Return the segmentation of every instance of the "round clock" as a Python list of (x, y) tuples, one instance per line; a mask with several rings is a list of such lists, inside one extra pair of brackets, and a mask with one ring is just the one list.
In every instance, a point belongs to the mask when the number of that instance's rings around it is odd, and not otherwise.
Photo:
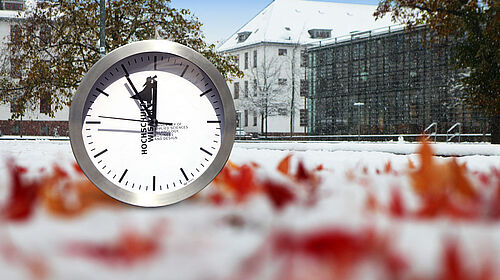
[(168, 205), (190, 197), (208, 185), (222, 169), (227, 161), (233, 146), (236, 124), (236, 116), (232, 98), (224, 78), (208, 60), (190, 48), (166, 40), (149, 40), (130, 44), (114, 50), (96, 63), (85, 76), (72, 101), (69, 119), (71, 147), (79, 165), (87, 177), (105, 193), (123, 202), (139, 206), (152, 207)]

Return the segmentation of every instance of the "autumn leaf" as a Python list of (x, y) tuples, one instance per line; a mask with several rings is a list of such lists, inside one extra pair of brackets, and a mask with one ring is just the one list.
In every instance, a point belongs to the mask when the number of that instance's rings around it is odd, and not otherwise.
[(22, 175), (27, 172), (26, 168), (18, 166), (12, 159), (7, 162), (7, 167), (8, 173), (11, 179), (11, 190), (6, 203), (1, 208), (1, 216), (8, 221), (17, 222), (23, 222), (28, 220), (33, 214), (38, 197), (38, 192), (41, 184), (36, 180), (30, 181), (26, 179), (23, 180)]
[(277, 167), (277, 169), (281, 174), (285, 175), (289, 175), (290, 169), (290, 162), (292, 155), (293, 154), (290, 154), (288, 155), (280, 161)]
[(295, 201), (296, 197), (294, 193), (290, 190), (290, 187), (283, 184), (280, 184), (269, 180), (264, 182), (262, 186), (264, 192), (267, 196), (276, 210), (281, 210), (287, 205)]
[(67, 247), (67, 253), (71, 256), (77, 256), (101, 262), (108, 265), (130, 266), (150, 259), (159, 254), (161, 249), (161, 240), (165, 233), (164, 222), (162, 220), (152, 228), (149, 234), (142, 234), (133, 229), (129, 229), (122, 231), (115, 241), (108, 243), (78, 242), (70, 242)]
[(70, 179), (67, 173), (56, 164), (53, 169), (53, 173), (42, 180), (41, 186), (40, 197), (43, 207), (51, 214), (62, 217), (74, 217), (82, 214), (89, 209), (99, 206), (103, 206), (107, 205), (114, 206), (120, 205), (120, 203), (104, 193), (92, 184), (87, 178), (83, 177), (79, 179)]

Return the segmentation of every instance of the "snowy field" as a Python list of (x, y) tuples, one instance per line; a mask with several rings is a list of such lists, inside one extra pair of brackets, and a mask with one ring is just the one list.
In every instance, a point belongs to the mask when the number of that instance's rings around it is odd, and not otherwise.
[[(74, 159), (68, 141), (0, 141), (0, 279), (500, 279), (500, 147), (486, 144), (450, 144), (422, 145), (403, 143), (236, 143), (228, 165), (214, 182), (194, 198), (172, 206), (154, 209), (145, 209), (123, 205), (98, 194), (74, 166)], [(439, 155), (456, 155), (461, 157), (431, 157), (429, 148)]]

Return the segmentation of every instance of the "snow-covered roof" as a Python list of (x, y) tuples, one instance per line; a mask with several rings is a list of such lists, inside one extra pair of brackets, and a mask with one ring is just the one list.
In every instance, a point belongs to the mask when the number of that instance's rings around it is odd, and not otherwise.
[(326, 38), (311, 38), (310, 30), (326, 31), (331, 30), (331, 38), (347, 35), (351, 32), (356, 31), (365, 31), (384, 27), (391, 26), (390, 15), (376, 21), (373, 15), (376, 9), (377, 5), (367, 5), (298, 0), (275, 0), (223, 43), (218, 48), (219, 51), (225, 51), (250, 45), (263, 42), (289, 43), (310, 44)]
[(17, 17), (19, 12), (20, 11), (6, 10), (0, 10), (0, 19), (12, 19)]

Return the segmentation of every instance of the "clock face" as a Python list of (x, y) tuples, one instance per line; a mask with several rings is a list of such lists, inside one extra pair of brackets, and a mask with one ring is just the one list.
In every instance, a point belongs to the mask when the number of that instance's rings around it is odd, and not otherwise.
[(102, 59), (90, 70), (79, 88), (70, 112), (70, 133), (73, 151), (83, 171), (95, 185), (108, 194), (122, 201), (141, 206), (161, 206), (177, 202), (190, 196), (202, 189), (217, 175), (226, 162), (233, 144), (235, 128), (234, 106), (225, 81), (213, 66), (199, 54), (183, 46), (167, 41), (143, 41), (120, 48)]

